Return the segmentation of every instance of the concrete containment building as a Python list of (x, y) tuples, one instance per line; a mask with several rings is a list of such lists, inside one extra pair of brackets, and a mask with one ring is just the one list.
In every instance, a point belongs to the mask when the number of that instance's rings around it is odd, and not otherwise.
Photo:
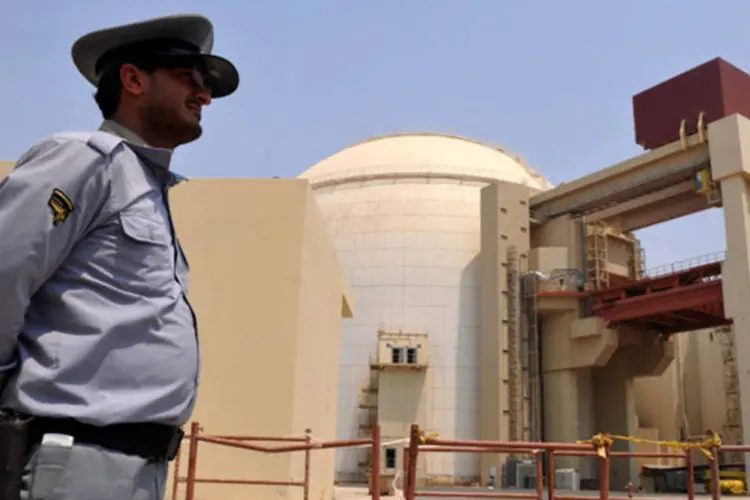
[[(368, 433), (377, 418), (380, 422), (384, 439), (397, 439), (408, 435), (409, 425), (416, 422), (444, 436), (468, 439), (480, 439), (480, 347), (479, 342), (480, 312), (480, 189), (489, 183), (503, 181), (524, 186), (533, 191), (547, 190), (552, 184), (517, 158), (501, 149), (463, 138), (445, 135), (414, 133), (375, 138), (336, 153), (300, 175), (310, 181), (358, 303), (357, 315), (343, 325), (339, 394), (338, 439), (353, 439)], [(436, 479), (442, 476), (452, 481), (473, 480), (479, 475), (479, 457), (472, 454), (435, 454), (428, 457), (426, 473)], [(416, 365), (406, 370), (386, 370), (378, 360), (378, 332), (382, 345), (397, 343), (398, 333), (412, 349), (421, 349), (423, 364), (405, 358), (415, 351), (403, 350), (404, 362)], [(369, 466), (367, 450), (340, 450), (337, 456), (337, 476), (341, 481), (361, 480)], [(386, 450), (386, 470), (402, 459), (394, 450)]]

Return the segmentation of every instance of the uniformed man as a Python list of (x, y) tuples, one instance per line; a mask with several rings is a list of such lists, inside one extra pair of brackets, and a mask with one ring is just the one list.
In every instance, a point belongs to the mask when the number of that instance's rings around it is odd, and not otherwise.
[(236, 68), (228, 60), (210, 54), (213, 44), (212, 22), (199, 15), (165, 17), (94, 32), (79, 39), (72, 48), (73, 61), (86, 79), (97, 87), (95, 99), (105, 119), (99, 130), (91, 133), (64, 133), (41, 140), (22, 155), (11, 174), (0, 185), (0, 374), (6, 383), (0, 401), (5, 415), (13, 414), (29, 420), (21, 498), (68, 500), (163, 499), (168, 463), (174, 456), (182, 436), (180, 428), (189, 418), (194, 406), (200, 366), (195, 314), (187, 298), (188, 264), (176, 236), (167, 194), (182, 178), (170, 170), (173, 149), (201, 137), (201, 110), (213, 100), (233, 93), (240, 82)]

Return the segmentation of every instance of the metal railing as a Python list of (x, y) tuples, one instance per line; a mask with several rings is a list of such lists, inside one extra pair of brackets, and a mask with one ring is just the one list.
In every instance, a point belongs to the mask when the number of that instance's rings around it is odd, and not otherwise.
[(654, 278), (679, 273), (696, 267), (725, 261), (727, 256), (727, 251), (706, 254), (667, 264), (650, 268), (642, 272), (641, 279)]
[[(713, 500), (719, 500), (721, 496), (719, 469), (719, 453), (724, 452), (737, 452), (750, 453), (750, 446), (740, 445), (722, 445), (717, 436), (703, 443), (679, 443), (681, 450), (672, 453), (650, 452), (624, 452), (611, 450), (613, 441), (607, 434), (599, 434), (585, 442), (569, 443), (457, 440), (443, 440), (424, 436), (415, 424), (411, 429), (409, 446), (404, 451), (404, 475), (403, 494), (404, 500), (413, 500), (418, 497), (445, 498), (501, 498), (547, 500), (590, 500), (597, 497), (590, 495), (567, 495), (555, 494), (555, 457), (562, 456), (592, 457), (599, 460), (599, 500), (625, 500), (633, 497), (632, 483), (628, 484), (626, 496), (611, 496), (610, 486), (611, 462), (612, 458), (669, 458), (684, 459), (687, 471), (687, 499), (695, 499), (695, 475), (694, 452), (703, 451), (708, 457), (710, 474), (709, 487)], [(417, 463), (420, 453), (431, 453), (435, 452), (513, 454), (535, 456), (535, 492), (489, 491), (442, 491), (417, 489)]]
[[(611, 450), (613, 441), (608, 434), (598, 434), (590, 440), (576, 443), (460, 440), (446, 440), (424, 435), (417, 425), (412, 425), (408, 445), (404, 448), (403, 477), (403, 491), (397, 494), (405, 500), (414, 500), (418, 497), (445, 498), (503, 498), (541, 500), (590, 500), (597, 497), (590, 494), (561, 494), (556, 492), (555, 458), (565, 456), (591, 457), (598, 460), (599, 474), (598, 499), (603, 500), (625, 500), (633, 497), (632, 483), (628, 484), (626, 496), (612, 496), (610, 484), (612, 458), (629, 459), (639, 458), (680, 459), (685, 461), (687, 473), (687, 500), (695, 500), (696, 489), (694, 453), (701, 450), (708, 458), (708, 486), (713, 500), (721, 499), (719, 456), (720, 452), (733, 452), (750, 453), (750, 445), (722, 445), (717, 436), (702, 443), (683, 443), (671, 444), (679, 449), (674, 452), (628, 452)], [(381, 470), (381, 446), (390, 446), (381, 442), (380, 427), (374, 425), (371, 439), (328, 441), (315, 441), (307, 430), (304, 437), (280, 437), (204, 435), (198, 422), (193, 422), (189, 436), (184, 437), (188, 443), (187, 472), (185, 476), (180, 475), (180, 454), (175, 461), (172, 500), (178, 500), (180, 484), (186, 484), (184, 500), (196, 500), (196, 484), (219, 484), (298, 487), (303, 489), (303, 499), (310, 500), (311, 486), (310, 468), (313, 450), (352, 447), (371, 447), (372, 463), (370, 482), (370, 499), (380, 500)], [(535, 458), (535, 483), (530, 492), (505, 490), (483, 491), (417, 489), (417, 465), (420, 453), (464, 453), (480, 453), (530, 455)], [(198, 454), (200, 442), (268, 454), (305, 452), (303, 480), (295, 481), (278, 481), (199, 477), (197, 473)], [(260, 446), (256, 442), (272, 442), (293, 443), (279, 446)], [(612, 436), (619, 439), (631, 439), (621, 436)]]
[[(371, 499), (380, 500), (380, 453), (381, 449), (380, 426), (374, 425), (370, 439), (350, 440), (316, 441), (311, 436), (311, 431), (307, 429), (304, 437), (283, 437), (216, 435), (203, 434), (199, 422), (192, 422), (189, 435), (184, 437), (188, 444), (188, 456), (187, 471), (184, 477), (180, 473), (180, 454), (175, 458), (172, 500), (178, 500), (180, 484), (185, 483), (185, 500), (195, 500), (196, 484), (224, 484), (258, 486), (276, 486), (299, 487), (303, 489), (303, 500), (309, 500), (311, 483), (310, 468), (313, 450), (370, 446), (372, 451), (371, 484)], [(267, 454), (276, 454), (298, 452), (304, 452), (304, 475), (302, 481), (285, 481), (251, 480), (231, 478), (198, 477), (197, 471), (199, 444), (202, 442), (227, 447), (247, 450)], [(255, 443), (261, 442), (295, 443), (277, 446), (263, 446)]]

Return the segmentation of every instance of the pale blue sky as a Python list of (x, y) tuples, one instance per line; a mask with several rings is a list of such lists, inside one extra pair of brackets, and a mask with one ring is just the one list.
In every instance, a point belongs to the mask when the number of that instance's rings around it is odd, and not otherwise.
[[(91, 129), (100, 122), (90, 86), (76, 73), (68, 52), (75, 38), (92, 29), (176, 12), (196, 12), (208, 15), (216, 25), (216, 52), (234, 60), (243, 76), (239, 92), (228, 99), (216, 101), (204, 114), (205, 132), (200, 142), (182, 148), (176, 156), (175, 169), (190, 176), (250, 177), (293, 176), (344, 147), (374, 135), (408, 131), (442, 131), (497, 143), (524, 157), (554, 183), (570, 180), (639, 153), (633, 139), (631, 95), (668, 77), (719, 55), (750, 71), (750, 0), (641, 0), (244, 0), (126, 0), (1, 0), (0, 5), (2, 60), (0, 91), (4, 129), (0, 139), (0, 159), (14, 160), (32, 141), (55, 131)], [(715, 210), (640, 232), (650, 266), (725, 249), (722, 212)]]

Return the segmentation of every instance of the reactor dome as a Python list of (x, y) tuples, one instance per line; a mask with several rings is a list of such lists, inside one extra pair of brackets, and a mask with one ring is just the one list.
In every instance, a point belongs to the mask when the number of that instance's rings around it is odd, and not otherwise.
[[(425, 406), (426, 422), (419, 423), (449, 439), (479, 439), (479, 308), (480, 294), (477, 258), (480, 248), (480, 189), (492, 181), (503, 181), (523, 184), (541, 191), (553, 187), (548, 180), (505, 150), (461, 137), (428, 133), (412, 133), (373, 138), (348, 148), (318, 163), (299, 176), (310, 182), (351, 285), (357, 306), (354, 319), (344, 321), (341, 336), (338, 439), (363, 438), (363, 427), (372, 409), (361, 403), (361, 396), (371, 391), (371, 359), (376, 355), (378, 330), (428, 333), (429, 347), (429, 379), (421, 405)], [(473, 454), (439, 454), (430, 454), (426, 474), (462, 480), (479, 477), (479, 458)], [(337, 456), (337, 478), (342, 481), (363, 479), (366, 449), (341, 449)], [(391, 440), (404, 436), (382, 436)]]

